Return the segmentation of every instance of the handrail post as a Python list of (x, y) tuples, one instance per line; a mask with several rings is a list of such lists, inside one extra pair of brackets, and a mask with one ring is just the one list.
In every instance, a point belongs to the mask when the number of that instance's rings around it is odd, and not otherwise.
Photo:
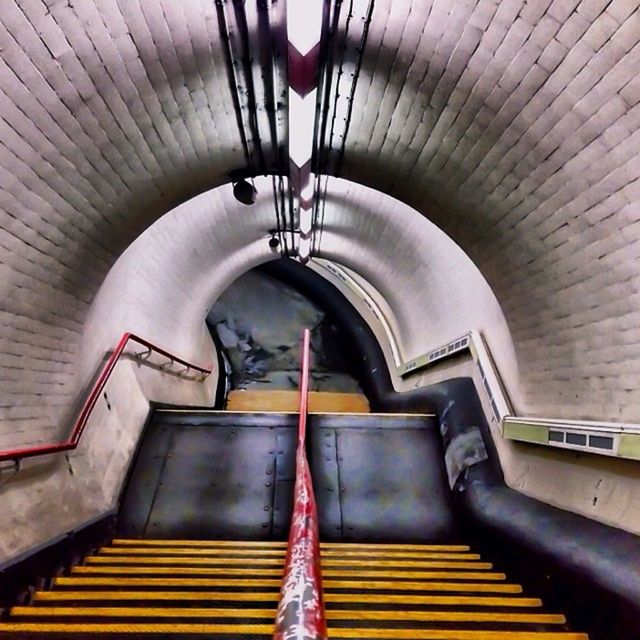
[(303, 338), (298, 434), (298, 440), (296, 456), (296, 473), (294, 489), (294, 504), (283, 580), (273, 640), (326, 640), (327, 634), (324, 608), (320, 561), (319, 531), (316, 504), (306, 452), (306, 433), (308, 406), (310, 332), (306, 328)]

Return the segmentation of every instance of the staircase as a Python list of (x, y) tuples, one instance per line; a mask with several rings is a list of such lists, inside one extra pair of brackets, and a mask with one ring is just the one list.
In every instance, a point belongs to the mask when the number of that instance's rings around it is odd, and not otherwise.
[[(169, 638), (198, 637), (253, 640), (272, 637), (286, 550), (286, 543), (179, 540), (118, 539), (71, 570), (71, 575), (53, 579), (52, 589), (35, 593), (31, 606), (14, 607), (7, 621), (0, 623), (0, 637), (5, 638)], [(539, 599), (523, 596), (521, 587), (511, 582), (463, 545), (412, 545), (323, 543), (321, 551), (326, 613), (330, 639), (444, 640), (588, 640), (586, 634), (567, 632), (563, 615), (545, 613)]]

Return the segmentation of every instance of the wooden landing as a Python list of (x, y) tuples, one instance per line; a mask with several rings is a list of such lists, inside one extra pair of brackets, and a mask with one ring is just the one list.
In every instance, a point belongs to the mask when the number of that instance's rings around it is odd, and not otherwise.
[[(226, 409), (230, 411), (255, 412), (263, 411), (286, 412), (298, 412), (299, 398), (299, 392), (295, 390), (236, 390), (229, 393)], [(367, 398), (363, 394), (353, 393), (321, 392), (312, 391), (309, 394), (309, 411), (320, 413), (369, 413), (370, 409)]]

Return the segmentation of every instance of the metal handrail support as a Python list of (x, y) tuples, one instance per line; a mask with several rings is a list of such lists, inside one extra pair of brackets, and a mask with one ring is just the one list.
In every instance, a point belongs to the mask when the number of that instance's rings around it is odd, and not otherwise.
[(293, 512), (283, 579), (275, 626), (273, 640), (325, 640), (327, 636), (320, 563), (319, 531), (316, 504), (310, 471), (306, 454), (306, 437), (308, 402), (310, 346), (310, 333), (308, 329), (304, 331), (303, 342), (298, 434)]
[(59, 452), (74, 450), (78, 444), (94, 408), (116, 365), (130, 341), (135, 342), (147, 348), (150, 355), (152, 351), (170, 359), (173, 363), (177, 363), (204, 374), (205, 377), (211, 373), (212, 368), (195, 365), (175, 356), (163, 349), (132, 333), (128, 332), (123, 334), (113, 351), (101, 370), (85, 401), (72, 429), (70, 436), (65, 440), (60, 442), (16, 449), (0, 451), (0, 462), (8, 460), (18, 461), (22, 459)]

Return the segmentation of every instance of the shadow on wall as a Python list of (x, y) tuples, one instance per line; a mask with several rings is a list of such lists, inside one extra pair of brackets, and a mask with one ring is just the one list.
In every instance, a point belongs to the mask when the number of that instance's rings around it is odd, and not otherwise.
[(293, 288), (258, 270), (252, 270), (235, 281), (220, 297), (207, 317), (207, 323), (221, 346), (231, 370), (231, 389), (252, 388), (290, 390), (298, 389), (302, 328), (309, 327), (312, 332), (311, 390), (351, 393), (361, 391), (348, 359), (345, 336), (337, 324), (330, 321), (322, 310)]

